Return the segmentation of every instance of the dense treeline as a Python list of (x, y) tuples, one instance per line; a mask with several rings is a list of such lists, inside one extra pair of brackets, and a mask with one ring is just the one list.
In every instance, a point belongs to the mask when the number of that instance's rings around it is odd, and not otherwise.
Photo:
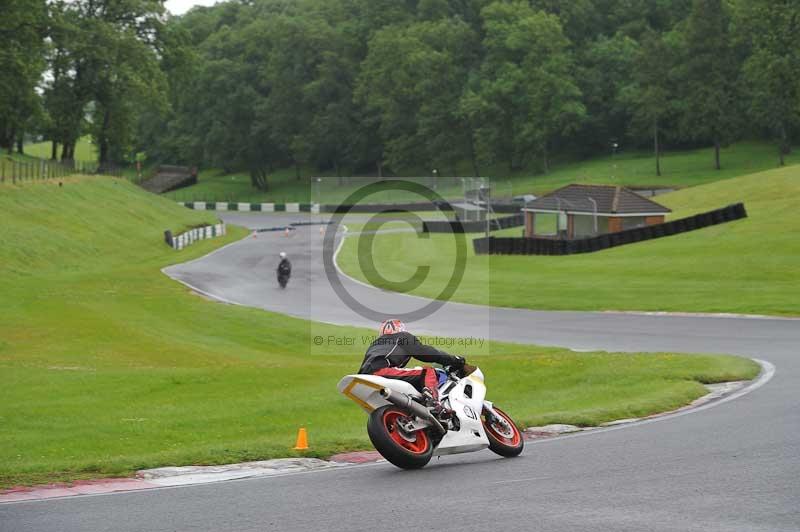
[(711, 165), (720, 168), (719, 148), (744, 136), (774, 140), (781, 163), (799, 129), (800, 110), (800, 3), (788, 0), (241, 0), (193, 10), (181, 17), (167, 19), (158, 0), (76, 0), (70, 1), (8, 0), (11, 25), (0, 30), (16, 44), (3, 47), (0, 72), (9, 65), (20, 74), (0, 80), (0, 145), (9, 146), (26, 134), (39, 134), (60, 144), (65, 159), (79, 134), (90, 132), (99, 147), (101, 161), (122, 160), (141, 150), (151, 159), (247, 170), (258, 187), (267, 188), (269, 174), (278, 166), (311, 166), (338, 174), (416, 171), (455, 173), (466, 163), (477, 176), (492, 168), (547, 170), (554, 155), (577, 157), (609, 152), (617, 145), (653, 148), (659, 176), (661, 147), (712, 145), (718, 149)]
[(101, 163), (125, 160), (136, 141), (135, 132), (143, 109), (165, 107), (168, 90), (163, 70), (166, 44), (163, 1), (156, 0), (2, 0), (0, 32), (0, 147), (10, 151), (14, 144), (22, 151), (25, 135), (36, 134), (53, 141), (52, 159), (74, 160), (75, 144), (80, 136), (90, 133), (97, 147)]

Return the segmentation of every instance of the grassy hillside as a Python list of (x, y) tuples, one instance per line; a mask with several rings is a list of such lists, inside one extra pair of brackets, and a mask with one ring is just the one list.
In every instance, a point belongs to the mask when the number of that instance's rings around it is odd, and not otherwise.
[[(590, 159), (582, 162), (557, 164), (548, 175), (532, 175), (530, 170), (510, 172), (506, 167), (484, 168), (483, 173), (494, 178), (496, 197), (507, 197), (527, 193), (541, 194), (572, 182), (579, 182), (649, 186), (691, 186), (744, 175), (776, 167), (777, 159), (774, 146), (756, 142), (742, 142), (722, 150), (723, 170), (713, 170), (713, 149), (706, 149), (667, 153), (662, 160), (662, 177), (655, 176), (654, 160), (650, 152), (627, 152)], [(326, 179), (318, 190), (308, 177), (321, 175), (308, 167), (301, 170), (301, 179), (297, 179), (293, 168), (279, 169), (271, 176), (270, 189), (267, 193), (251, 188), (249, 176), (245, 173), (228, 174), (216, 169), (201, 171), (197, 185), (169, 193), (168, 197), (181, 201), (232, 201), (255, 202), (269, 201), (280, 202), (301, 202), (316, 201), (318, 197), (324, 202), (340, 202), (354, 190), (357, 186), (339, 186), (335, 178)], [(459, 197), (462, 193), (461, 183), (454, 185), (443, 179), (437, 191), (447, 197)], [(401, 193), (394, 193), (386, 200), (401, 201), (420, 199)], [(472, 170), (466, 166), (455, 171), (460, 175), (472, 175)], [(800, 161), (800, 156), (795, 154), (788, 157), (789, 164)], [(418, 171), (403, 175), (421, 175)], [(453, 173), (442, 171), (442, 175)]]
[[(75, 159), (82, 161), (95, 161), (98, 156), (96, 147), (91, 141), (90, 136), (84, 136), (79, 139), (75, 148)], [(50, 141), (36, 143), (26, 144), (24, 148), (26, 154), (31, 156), (49, 159), (51, 155), (52, 145)], [(60, 148), (59, 155), (60, 157)]]
[[(288, 456), (298, 427), (308, 427), (313, 456), (325, 456), (337, 451), (368, 448), (364, 416), (356, 406), (335, 391), (339, 377), (358, 368), (363, 348), (311, 347), (312, 335), (364, 336), (372, 331), (316, 324), (263, 311), (215, 303), (195, 295), (159, 271), (163, 266), (197, 257), (246, 233), (233, 227), (226, 238), (204, 241), (177, 253), (162, 242), (162, 231), (169, 228), (175, 231), (215, 219), (211, 213), (189, 211), (168, 200), (152, 196), (122, 180), (98, 177), (66, 179), (62, 188), (51, 182), (0, 187), (0, 365), (0, 488), (16, 484), (129, 474), (136, 469), (163, 465), (210, 464)], [(612, 419), (642, 415), (680, 406), (705, 392), (699, 383), (753, 377), (758, 368), (749, 361), (732, 357), (702, 356), (576, 354), (565, 350), (494, 344), (468, 356), (486, 370), (492, 397), (524, 424), (554, 422), (593, 424)]]
[[(800, 191), (800, 165), (717, 182), (660, 196), (658, 200), (675, 210), (672, 217), (677, 218), (743, 201), (750, 215), (748, 219), (680, 235), (589, 254), (563, 257), (537, 256), (473, 256), (471, 245), (465, 278), (455, 295), (456, 300), (501, 306), (567, 310), (627, 310), (725, 312), (800, 315), (800, 212), (797, 208)], [(433, 297), (439, 293), (453, 268), (455, 245), (446, 235), (432, 235), (431, 240), (419, 239), (413, 234), (395, 234), (376, 237), (374, 254), (378, 271), (388, 279), (398, 281), (411, 277), (418, 265), (434, 264), (431, 275), (414, 293)], [(349, 239), (338, 259), (347, 272), (363, 280), (366, 276), (358, 268), (355, 239)], [(517, 237), (522, 230), (515, 228), (504, 232)]]

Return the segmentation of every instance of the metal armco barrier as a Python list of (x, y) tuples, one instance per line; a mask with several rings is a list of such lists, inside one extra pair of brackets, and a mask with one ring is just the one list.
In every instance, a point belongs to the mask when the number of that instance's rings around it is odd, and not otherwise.
[(493, 237), (474, 239), (473, 244), (476, 254), (525, 255), (565, 255), (594, 252), (610, 248), (687, 232), (740, 219), (747, 218), (747, 213), (743, 202), (723, 208), (660, 224), (632, 229), (583, 239), (563, 240), (540, 238), (501, 238)]
[[(485, 232), (487, 225), (487, 221), (478, 221), (462, 222), (457, 220), (455, 221), (423, 221), (422, 233), (474, 233)], [(489, 227), (492, 231), (496, 230), (522, 226), (524, 225), (524, 215), (520, 213), (512, 216), (489, 220)]]

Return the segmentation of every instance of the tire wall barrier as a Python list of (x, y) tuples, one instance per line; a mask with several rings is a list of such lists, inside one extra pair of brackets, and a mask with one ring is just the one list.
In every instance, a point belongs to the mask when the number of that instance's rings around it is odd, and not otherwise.
[[(477, 233), (486, 231), (487, 221), (477, 221), (463, 222), (457, 221), (423, 221), (422, 232), (427, 233)], [(524, 215), (521, 213), (515, 215), (502, 218), (497, 218), (489, 220), (489, 227), (491, 231), (515, 227), (524, 226)]]
[[(420, 212), (454, 211), (453, 205), (447, 201), (439, 201), (441, 202), (403, 203), (376, 204), (338, 205), (320, 205), (320, 212), (331, 213), (366, 213), (399, 212), (413, 211)], [(521, 206), (516, 204), (492, 203), (492, 208), (495, 212), (506, 213), (517, 213), (521, 210)], [(457, 203), (460, 200), (450, 200)]]
[(222, 236), (226, 234), (226, 227), (225, 223), (219, 223), (212, 225), (207, 225), (194, 228), (174, 236), (170, 230), (164, 231), (164, 239), (166, 244), (177, 250), (184, 249), (197, 241)]
[(738, 203), (723, 208), (660, 224), (635, 228), (615, 233), (611, 233), (583, 239), (563, 240), (540, 238), (501, 238), (493, 237), (474, 239), (473, 244), (476, 254), (523, 255), (567, 255), (599, 251), (618, 246), (674, 235), (745, 218), (747, 214), (744, 204)]
[(297, 213), (301, 212), (320, 213), (320, 205), (316, 204), (287, 203), (281, 204), (267, 203), (218, 202), (190, 201), (187, 202), (178, 202), (178, 204), (190, 209), (197, 210), (231, 211), (250, 212), (280, 212)]

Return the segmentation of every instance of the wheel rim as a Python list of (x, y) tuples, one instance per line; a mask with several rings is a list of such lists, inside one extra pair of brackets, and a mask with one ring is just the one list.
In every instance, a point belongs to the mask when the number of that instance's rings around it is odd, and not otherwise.
[(505, 423), (494, 420), (490, 422), (484, 418), (483, 422), (484, 428), (496, 439), (507, 446), (515, 447), (519, 445), (521, 441), (521, 435), (515, 424), (507, 414), (494, 407), (494, 414), (502, 419)]
[(383, 422), (387, 432), (395, 443), (399, 446), (408, 451), (415, 454), (423, 454), (428, 450), (430, 443), (426, 433), (422, 430), (411, 433), (400, 434), (402, 430), (398, 424), (398, 420), (408, 416), (401, 412), (391, 410), (384, 413)]

